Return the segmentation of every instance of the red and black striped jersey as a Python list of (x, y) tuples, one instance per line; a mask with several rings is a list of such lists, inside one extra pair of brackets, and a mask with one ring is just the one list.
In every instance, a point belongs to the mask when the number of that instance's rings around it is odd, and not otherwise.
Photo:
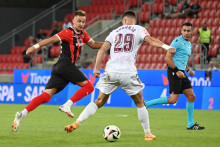
[(75, 31), (74, 29), (70, 28), (67, 29), (65, 29), (60, 32), (56, 34), (58, 38), (59, 38), (61, 42), (62, 40), (61, 45), (61, 52), (59, 60), (65, 61), (66, 63), (70, 63), (70, 62), (75, 64), (78, 58), (83, 45), (83, 43), (85, 43), (89, 42), (91, 38), (85, 30), (82, 30), (80, 33)]

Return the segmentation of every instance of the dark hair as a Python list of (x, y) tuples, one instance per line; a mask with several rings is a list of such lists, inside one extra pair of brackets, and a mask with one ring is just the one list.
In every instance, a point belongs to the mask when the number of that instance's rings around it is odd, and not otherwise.
[(188, 23), (184, 23), (182, 26), (182, 27), (185, 26), (191, 26), (193, 29), (193, 25), (191, 23), (187, 22)]
[(75, 16), (86, 16), (86, 15), (85, 11), (81, 10), (77, 10), (79, 11), (75, 11)]
[(129, 10), (124, 13), (122, 18), (127, 17), (125, 16), (131, 17), (135, 19), (136, 19), (136, 15), (135, 12), (134, 12), (130, 10)]

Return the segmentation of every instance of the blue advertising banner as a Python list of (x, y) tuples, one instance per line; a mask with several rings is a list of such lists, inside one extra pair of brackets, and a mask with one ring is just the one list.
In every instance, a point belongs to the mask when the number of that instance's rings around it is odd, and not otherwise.
[[(14, 72), (14, 83), (33, 84), (46, 84), (48, 81), (51, 75), (51, 70), (42, 70), (26, 69), (28, 70), (20, 69), (15, 69)], [(156, 86), (166, 86), (169, 84), (167, 76), (167, 71), (165, 70), (138, 70), (138, 74), (140, 79), (145, 85)], [(211, 83), (209, 79), (205, 79), (205, 71), (195, 71), (195, 75), (192, 77), (190, 77), (187, 72), (188, 77), (191, 81), (192, 86), (220, 86), (220, 73), (219, 71), (215, 72), (213, 72), (212, 81)], [(91, 80), (91, 82), (95, 85), (98, 80), (94, 77), (93, 76), (93, 70), (87, 70), (85, 69), (81, 71)], [(105, 70), (101, 70), (102, 74)]]
[[(0, 103), (8, 103), (25, 104), (29, 103), (31, 99), (42, 93), (45, 87), (47, 82), (50, 78), (51, 70), (14, 70), (14, 84), (0, 84)], [(220, 110), (220, 96), (217, 94), (220, 89), (220, 72), (215, 70), (212, 74), (212, 82), (206, 79), (205, 78), (205, 71), (195, 71), (195, 76), (191, 77), (187, 74), (190, 80), (193, 87), (194, 92), (196, 96), (195, 103), (195, 109)], [(143, 91), (143, 96), (145, 100), (150, 100), (161, 97), (165, 96), (169, 96), (169, 84), (166, 70), (138, 70), (138, 74), (141, 81), (145, 84), (145, 88)], [(104, 106), (119, 107), (136, 107), (131, 98), (120, 88), (112, 94), (107, 102)], [(54, 96), (48, 104), (55, 104), (60, 105), (67, 101), (80, 87), (76, 85), (69, 83), (64, 90)], [(185, 109), (187, 98), (182, 94), (176, 104), (164, 105), (160, 105), (152, 106), (152, 108), (174, 108)], [(92, 101), (94, 101), (98, 96), (99, 90), (95, 88), (94, 92), (74, 104), (76, 106), (85, 106)], [(95, 86), (98, 80), (93, 75), (93, 70), (81, 70)], [(103, 70), (101, 70), (101, 76), (103, 76)]]
[[(44, 91), (45, 87), (45, 85), (33, 84), (35, 85), (23, 84), (6, 84), (2, 83), (4, 84), (0, 84), (0, 103), (6, 103), (23, 104), (27, 104), (35, 97), (39, 95)], [(53, 104), (57, 105), (66, 102), (67, 92), (68, 94), (67, 88), (67, 86), (63, 91), (57, 94), (52, 98), (48, 104)]]
[(220, 71), (212, 71), (211, 75), (212, 79), (212, 86), (216, 86), (220, 87)]
[[(34, 85), (26, 84), (0, 84), (0, 103), (26, 104), (27, 104), (35, 97), (42, 93), (46, 85), (32, 84)], [(195, 103), (195, 109), (218, 110), (220, 110), (220, 97), (218, 93), (220, 87), (195, 87), (194, 85), (193, 89), (196, 96)], [(136, 107), (131, 98), (120, 88), (112, 94), (107, 102), (104, 106), (117, 107)], [(79, 86), (75, 86), (72, 84), (68, 84), (64, 90), (57, 94), (53, 96), (48, 104), (59, 105), (64, 104), (79, 88)], [(169, 90), (168, 86), (146, 86), (143, 92), (143, 96), (145, 100), (150, 100), (161, 97), (165, 96), (169, 96)], [(176, 104), (156, 105), (150, 108), (170, 108), (185, 109), (187, 100), (185, 96), (181, 94)], [(85, 97), (73, 105), (77, 106), (85, 106), (89, 103), (94, 101), (98, 96), (99, 90), (95, 89), (93, 93)]]

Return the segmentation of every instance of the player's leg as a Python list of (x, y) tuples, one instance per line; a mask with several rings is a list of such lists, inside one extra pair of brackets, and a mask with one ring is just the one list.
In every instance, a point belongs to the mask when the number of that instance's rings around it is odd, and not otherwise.
[(104, 72), (104, 77), (100, 78), (96, 86), (96, 88), (98, 88), (100, 90), (99, 95), (96, 101), (95, 102), (91, 102), (83, 111), (74, 123), (65, 127), (65, 131), (66, 129), (67, 133), (69, 133), (76, 129), (83, 121), (87, 119), (91, 116), (94, 115), (98, 108), (102, 107), (108, 99), (110, 94), (119, 88), (119, 86), (115, 84), (117, 83), (115, 79), (116, 75), (114, 74), (110, 76), (109, 76), (110, 74), (106, 72), (105, 74)]
[(58, 65), (56, 63), (53, 67), (51, 77), (49, 80), (43, 93), (36, 97), (31, 100), (31, 101), (24, 110), (20, 112), (16, 112), (16, 114), (12, 127), (13, 127), (13, 131), (17, 131), (18, 128), (21, 122), (27, 114), (35, 109), (40, 105), (44, 103), (47, 103), (55, 93), (57, 93), (63, 89), (68, 83), (69, 82), (63, 79), (63, 78), (56, 74), (56, 69), (54, 68)]
[(29, 112), (34, 110), (35, 109), (40, 105), (44, 103), (47, 103), (56, 92), (58, 90), (55, 88), (51, 88), (53, 89), (45, 89), (43, 93), (36, 97), (31, 100), (31, 101), (23, 111), (16, 112), (14, 121), (13, 122), (12, 127), (13, 131), (17, 131), (18, 128), (21, 122), (26, 116)]
[(136, 105), (137, 107), (138, 117), (141, 123), (145, 133), (145, 140), (155, 140), (156, 138), (155, 136), (151, 134), (150, 129), (149, 117), (148, 112), (145, 106), (144, 105), (142, 97), (142, 92), (141, 90), (138, 94), (134, 95), (131, 96), (131, 97)]
[(192, 88), (188, 88), (190, 89), (185, 89), (183, 92), (184, 94), (187, 98), (186, 108), (187, 112), (187, 116), (188, 120), (187, 129), (190, 130), (201, 130), (206, 128), (202, 126), (197, 125), (199, 124), (194, 123), (193, 119), (194, 105), (195, 95)]
[(66, 111), (62, 109), (70, 109), (70, 108), (73, 104), (74, 103), (78, 101), (87, 95), (93, 92), (94, 90), (94, 88), (92, 84), (89, 80), (85, 80), (87, 81), (79, 82), (77, 82), (75, 83), (81, 87), (67, 102), (61, 106), (60, 105), (60, 110), (62, 111)]
[(65, 127), (65, 131), (66, 129), (67, 133), (69, 133), (78, 128), (78, 126), (80, 126), (82, 122), (86, 120), (90, 117), (95, 114), (98, 109), (99, 108), (103, 106), (105, 104), (109, 97), (109, 93), (108, 95), (103, 93), (100, 90), (99, 95), (96, 101), (94, 102), (89, 103), (74, 123), (69, 125)]
[(181, 89), (181, 79), (176, 76), (176, 74), (173, 74), (173, 70), (170, 68), (169, 67), (167, 71), (168, 73), (169, 89), (170, 95), (171, 93), (170, 97), (163, 97), (144, 102), (146, 107), (148, 108), (153, 105), (164, 104), (173, 104), (177, 102)]
[(119, 74), (120, 83), (123, 90), (132, 98), (134, 102), (137, 107), (138, 118), (140, 121), (144, 130), (145, 134), (145, 140), (155, 140), (156, 138), (155, 136), (151, 134), (150, 129), (149, 119), (148, 112), (144, 104), (142, 96), (142, 90), (143, 90), (145, 86), (144, 85), (139, 78), (137, 74), (121, 74), (120, 76)]
[[(68, 117), (73, 117), (73, 114), (70, 109), (73, 104), (74, 103), (78, 101), (87, 95), (93, 92), (94, 90), (93, 84), (89, 81), (87, 77), (74, 65), (70, 65), (72, 66), (67, 69), (65, 68), (61, 70), (66, 72), (63, 72), (62, 74), (64, 79), (65, 79), (70, 82), (74, 84), (76, 84), (81, 87), (67, 102), (59, 107), (59, 110), (66, 113)], [(65, 71), (66, 69), (67, 71)]]

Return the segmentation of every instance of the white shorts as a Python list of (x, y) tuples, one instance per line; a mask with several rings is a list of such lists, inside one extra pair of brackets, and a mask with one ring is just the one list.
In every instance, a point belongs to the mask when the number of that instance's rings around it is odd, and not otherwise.
[(96, 85), (96, 89), (97, 87), (102, 93), (106, 94), (110, 94), (115, 91), (121, 86), (124, 91), (130, 96), (138, 94), (140, 91), (144, 89), (145, 85), (142, 83), (137, 75), (138, 74), (131, 73), (133, 74), (127, 73), (109, 73), (105, 72), (103, 77), (101, 77)]

